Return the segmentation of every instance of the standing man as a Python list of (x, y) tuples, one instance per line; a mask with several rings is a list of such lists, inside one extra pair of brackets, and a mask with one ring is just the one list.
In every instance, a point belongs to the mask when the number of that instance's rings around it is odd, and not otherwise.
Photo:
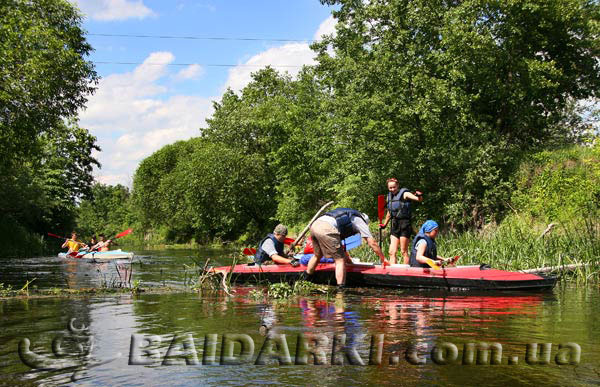
[(391, 264), (396, 264), (397, 258), (396, 258), (399, 243), (404, 264), (409, 264), (408, 244), (412, 233), (411, 216), (411, 201), (422, 202), (422, 194), (418, 191), (414, 194), (405, 188), (400, 189), (398, 181), (395, 177), (387, 180), (388, 193), (387, 202), (387, 214), (383, 224), (379, 224), (381, 228), (385, 228), (391, 219), (392, 222), (389, 251), (390, 260)]
[(277, 264), (289, 264), (295, 267), (299, 266), (298, 260), (289, 257), (284, 252), (284, 241), (288, 232), (287, 227), (282, 224), (278, 224), (275, 228), (272, 234), (269, 234), (259, 243), (257, 251), (255, 255), (255, 262), (260, 265), (269, 260), (271, 260)]
[(315, 267), (322, 257), (333, 258), (335, 263), (335, 275), (338, 288), (342, 288), (345, 286), (346, 272), (346, 253), (341, 244), (342, 240), (354, 234), (360, 234), (366, 241), (369, 246), (380, 258), (384, 266), (388, 263), (368, 227), (369, 219), (367, 215), (356, 210), (347, 208), (336, 208), (320, 217), (313, 223), (310, 229), (314, 250), (314, 255), (310, 260), (307, 266), (306, 273), (309, 279), (314, 273)]

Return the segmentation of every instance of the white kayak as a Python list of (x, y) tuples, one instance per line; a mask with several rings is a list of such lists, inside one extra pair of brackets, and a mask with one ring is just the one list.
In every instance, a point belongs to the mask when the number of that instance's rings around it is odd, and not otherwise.
[(131, 259), (135, 256), (133, 252), (128, 252), (117, 249), (118, 250), (113, 250), (101, 252), (96, 251), (92, 252), (82, 251), (76, 254), (70, 255), (63, 252), (58, 254), (58, 257), (61, 258), (88, 260), (95, 261), (101, 261), (119, 259)]

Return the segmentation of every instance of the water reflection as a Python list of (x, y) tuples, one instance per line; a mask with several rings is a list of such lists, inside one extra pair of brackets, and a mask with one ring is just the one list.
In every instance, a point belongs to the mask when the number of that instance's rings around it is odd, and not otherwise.
[[(600, 326), (596, 317), (600, 311), (600, 290), (596, 287), (558, 289), (554, 293), (489, 293), (399, 292), (395, 290), (355, 289), (330, 296), (311, 296), (279, 301), (257, 296), (265, 288), (237, 286), (232, 297), (219, 293), (152, 294), (36, 299), (13, 299), (0, 301), (0, 371), (3, 383), (10, 385), (26, 384), (137, 385), (145, 384), (212, 385), (284, 384), (289, 385), (373, 385), (401, 384), (462, 385), (485, 384), (583, 384), (597, 382), (599, 377), (600, 345)], [(77, 318), (76, 325), (89, 327), (83, 336), (93, 337), (93, 351), (81, 364), (89, 366), (82, 376), (88, 378), (71, 382), (72, 370), (34, 372), (19, 360), (17, 349), (22, 339), (29, 338), (34, 354), (53, 357), (52, 342), (57, 337), (64, 337), (64, 351), (77, 349), (77, 343), (67, 328), (72, 318)], [(58, 279), (67, 287), (88, 287), (103, 273), (110, 277), (111, 266), (72, 265), (48, 259), (8, 267), (4, 273), (17, 273), (17, 266), (31, 274), (50, 271), (51, 281)], [(134, 268), (134, 278), (149, 283), (181, 283), (184, 273), (182, 263), (191, 259), (182, 253), (174, 257), (153, 256), (144, 260)], [(553, 344), (552, 360), (560, 343), (575, 342), (581, 345), (581, 364), (577, 366), (535, 366), (525, 364), (525, 345), (532, 342)], [(255, 355), (252, 362), (238, 366), (218, 366), (223, 337), (228, 334), (247, 335), (255, 345)], [(501, 343), (503, 351), (502, 364), (493, 366), (462, 365), (462, 353), (465, 343)], [(285, 334), (292, 365), (279, 365), (274, 361), (264, 366), (253, 364), (266, 341)], [(158, 336), (160, 343), (150, 347), (159, 354), (146, 365), (129, 365), (132, 335)], [(461, 353), (453, 365), (437, 365), (432, 360), (431, 350), (442, 342), (453, 343)], [(314, 356), (307, 356), (309, 365), (295, 365), (299, 347), (305, 343), (310, 350), (318, 346), (322, 337), (326, 337), (324, 366), (314, 366)], [(184, 337), (192, 337), (199, 364), (187, 364), (185, 355), (173, 356), (171, 366), (163, 362), (171, 347), (181, 350)], [(216, 365), (203, 364), (206, 338), (210, 335), (216, 336)], [(365, 366), (352, 366), (352, 347), (356, 350)], [(518, 365), (508, 365), (509, 356), (519, 356)], [(346, 366), (333, 366), (341, 358)], [(405, 356), (414, 352), (414, 363)], [(104, 364), (99, 364), (112, 359), (120, 353), (121, 357)]]

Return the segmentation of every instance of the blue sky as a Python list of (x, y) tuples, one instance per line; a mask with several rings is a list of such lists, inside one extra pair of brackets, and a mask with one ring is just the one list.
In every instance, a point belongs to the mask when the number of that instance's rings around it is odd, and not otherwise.
[[(330, 15), (331, 9), (314, 0), (73, 0), (86, 16), (84, 27), (88, 33), (88, 40), (95, 50), (90, 59), (97, 63), (96, 68), (102, 79), (95, 94), (90, 97), (87, 108), (80, 113), (81, 125), (89, 129), (97, 138), (103, 151), (95, 155), (102, 164), (102, 168), (94, 172), (97, 180), (104, 183), (130, 185), (137, 166), (141, 160), (167, 144), (198, 135), (212, 111), (212, 100), (218, 100), (227, 86), (239, 92), (250, 79), (250, 73), (269, 64), (280, 70), (295, 74), (303, 64), (315, 63), (307, 42), (334, 31), (334, 22)], [(101, 35), (142, 35), (205, 38), (226, 38), (234, 40), (168, 39), (108, 36)], [(235, 40), (247, 38), (266, 39), (253, 41)], [(276, 41), (272, 39), (289, 39), (298, 41)], [(136, 63), (126, 65), (114, 62)], [(231, 65), (226, 67), (211, 65)]]

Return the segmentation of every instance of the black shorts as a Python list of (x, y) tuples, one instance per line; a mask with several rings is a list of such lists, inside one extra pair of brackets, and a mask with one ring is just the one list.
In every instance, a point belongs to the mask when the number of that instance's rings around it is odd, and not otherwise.
[(393, 219), (392, 222), (391, 235), (398, 238), (403, 237), (410, 238), (413, 232), (410, 219)]

